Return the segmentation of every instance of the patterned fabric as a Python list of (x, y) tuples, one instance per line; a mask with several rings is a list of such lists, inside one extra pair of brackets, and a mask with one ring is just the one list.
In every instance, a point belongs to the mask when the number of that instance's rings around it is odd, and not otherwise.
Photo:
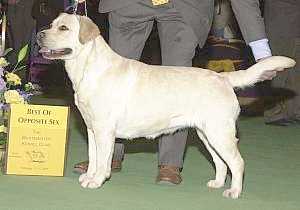
[[(241, 40), (226, 39), (223, 37), (217, 37), (210, 35), (207, 42), (208, 62), (206, 68), (210, 69), (217, 72), (227, 72), (241, 70), (249, 68), (254, 63), (251, 55), (251, 51), (247, 47), (245, 43)], [(260, 89), (255, 86), (239, 90), (236, 92), (239, 98), (247, 98), (247, 101), (249, 98), (253, 99), (258, 98), (261, 94), (259, 90)], [(245, 106), (250, 104), (251, 100), (249, 101), (240, 102), (241, 106)], [(257, 112), (254, 110), (250, 111), (251, 107), (250, 106), (248, 112)], [(258, 107), (253, 107), (255, 109)]]
[(152, 3), (154, 6), (161, 5), (165, 4), (169, 2), (169, 0), (152, 0)]
[(222, 37), (216, 37), (211, 35), (208, 39), (207, 43), (208, 61), (207, 68), (208, 68), (217, 72), (221, 72), (226, 71), (224, 72), (239, 70), (243, 69), (247, 69), (251, 64), (249, 63), (251, 58), (249, 52), (249, 51), (246, 47), (245, 43), (241, 40), (229, 40)]
[(219, 72), (228, 72), (235, 71), (235, 68), (234, 61), (229, 59), (226, 59), (222, 60), (209, 60), (208, 65), (207, 63), (207, 68), (214, 71)]

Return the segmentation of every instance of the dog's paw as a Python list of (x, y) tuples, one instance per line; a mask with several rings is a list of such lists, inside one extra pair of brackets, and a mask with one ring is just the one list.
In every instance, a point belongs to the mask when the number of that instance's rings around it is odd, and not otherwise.
[(82, 173), (79, 177), (79, 181), (80, 183), (84, 181), (82, 180), (88, 179), (88, 177), (89, 177), (87, 173)]
[(106, 179), (110, 179), (111, 177), (111, 171), (105, 173), (105, 177)]
[(229, 198), (235, 199), (239, 198), (240, 194), (241, 194), (241, 190), (235, 188), (231, 188), (229, 189), (228, 189), (223, 192), (223, 196)]
[(222, 182), (215, 180), (211, 180), (207, 183), (207, 187), (212, 188), (220, 188), (224, 186), (224, 182)]
[(79, 180), (80, 183), (83, 188), (87, 188), (94, 189), (101, 187), (105, 180), (105, 177), (103, 176), (99, 176), (101, 175), (96, 176), (96, 175), (91, 177), (90, 175), (89, 177), (87, 173), (80, 175)]

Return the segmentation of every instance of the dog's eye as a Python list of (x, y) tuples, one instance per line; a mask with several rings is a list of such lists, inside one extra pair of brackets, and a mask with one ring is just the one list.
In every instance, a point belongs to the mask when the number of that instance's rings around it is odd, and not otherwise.
[(59, 30), (60, 30), (64, 31), (69, 30), (67, 26), (63, 25), (62, 24), (59, 28)]

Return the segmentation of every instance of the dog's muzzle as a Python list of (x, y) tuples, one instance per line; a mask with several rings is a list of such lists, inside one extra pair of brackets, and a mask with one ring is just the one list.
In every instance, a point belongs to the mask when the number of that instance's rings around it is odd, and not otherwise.
[(44, 58), (49, 59), (60, 59), (67, 55), (71, 54), (72, 53), (72, 49), (70, 48), (64, 48), (56, 49), (52, 49), (45, 44), (46, 35), (47, 34), (43, 31), (37, 33), (37, 41), (38, 45), (42, 48), (39, 50), (39, 54), (40, 52)]

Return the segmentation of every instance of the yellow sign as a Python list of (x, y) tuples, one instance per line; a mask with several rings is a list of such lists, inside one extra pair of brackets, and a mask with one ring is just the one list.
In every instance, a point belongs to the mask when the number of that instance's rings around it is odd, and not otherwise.
[(66, 151), (69, 108), (62, 106), (29, 105), (20, 104), (11, 104), (10, 111), (8, 138), (8, 143), (5, 174), (28, 175), (62, 176), (64, 175), (64, 170)]
[(169, 2), (169, 0), (152, 0), (152, 4), (155, 6), (161, 5), (165, 4)]

